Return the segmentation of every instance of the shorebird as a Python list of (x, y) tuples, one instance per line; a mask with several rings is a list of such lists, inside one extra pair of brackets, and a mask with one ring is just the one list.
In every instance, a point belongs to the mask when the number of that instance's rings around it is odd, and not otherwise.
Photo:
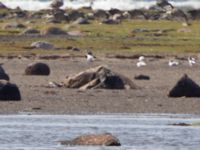
[(88, 51), (86, 55), (87, 62), (89, 63), (95, 61), (95, 57), (96, 58), (92, 53), (91, 51)]
[(192, 65), (196, 64), (196, 62), (195, 58), (191, 57), (188, 57), (188, 60), (189, 66), (194, 66)]
[(144, 60), (145, 59), (144, 56), (140, 56), (138, 59), (138, 61), (136, 65), (137, 67), (141, 67), (146, 66), (146, 64)]
[(174, 66), (178, 66), (179, 64), (179, 62), (174, 60), (169, 60), (168, 65), (168, 66), (173, 67)]

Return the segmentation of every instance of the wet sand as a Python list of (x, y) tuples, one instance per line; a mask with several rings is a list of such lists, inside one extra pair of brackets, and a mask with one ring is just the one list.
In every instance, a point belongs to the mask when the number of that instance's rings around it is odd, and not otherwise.
[[(17, 84), (20, 89), (22, 97), (22, 101), (8, 101), (10, 102), (0, 101), (0, 113), (5, 114), (22, 113), (27, 112), (43, 114), (88, 114), (111, 113), (167, 113), (196, 114), (200, 114), (200, 98), (170, 98), (167, 96), (169, 91), (176, 83), (179, 78), (186, 72), (196, 83), (200, 84), (200, 63), (193, 67), (188, 66), (187, 60), (181, 60), (179, 67), (170, 67), (167, 65), (170, 58), (161, 59), (147, 58), (147, 66), (142, 68), (137, 68), (136, 65), (137, 59), (118, 59), (102, 57), (99, 57), (99, 60), (91, 64), (87, 64), (84, 58), (69, 58), (53, 60), (23, 59), (25, 58), (19, 59), (16, 58), (12, 59), (0, 59), (0, 61), (5, 63), (3, 67), (9, 75), (12, 82)], [(105, 65), (115, 71), (123, 74), (130, 78), (139, 88), (135, 90), (105, 90), (101, 89), (81, 91), (77, 89), (57, 88), (49, 88), (48, 85), (49, 81), (61, 82), (67, 75), (75, 74), (88, 68), (94, 67), (99, 65)], [(32, 62), (45, 62), (51, 67), (51, 76), (25, 76), (24, 71), (27, 65)], [(148, 81), (144, 81), (134, 80), (134, 75), (142, 74), (149, 75), (151, 79)]]

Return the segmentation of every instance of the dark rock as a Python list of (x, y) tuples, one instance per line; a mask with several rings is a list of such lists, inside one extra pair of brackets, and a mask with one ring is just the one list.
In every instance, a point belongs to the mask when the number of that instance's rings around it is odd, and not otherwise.
[(9, 78), (8, 73), (7, 75), (3, 67), (0, 65), (0, 80), (5, 80), (9, 81)]
[(109, 17), (109, 15), (106, 11), (102, 10), (97, 10), (95, 11), (94, 12), (94, 17), (97, 19), (108, 19)]
[(61, 141), (61, 144), (64, 145), (79, 145), (86, 146), (90, 145), (95, 146), (121, 146), (121, 145), (118, 139), (111, 134), (109, 133), (105, 133), (101, 134), (88, 134), (80, 136), (70, 141)]
[(50, 69), (48, 65), (44, 63), (31, 63), (33, 64), (29, 64), (25, 70), (25, 74), (28, 75), (49, 75), (50, 73)]
[(21, 100), (21, 95), (18, 87), (16, 86), (18, 85), (13, 84), (3, 80), (0, 80), (0, 100), (6, 100), (4, 101), (10, 100), (14, 100), (18, 101), (16, 100)]
[(22, 10), (18, 7), (19, 8), (14, 9), (9, 12), (9, 18), (27, 18), (28, 16), (28, 12), (24, 10)]
[(172, 97), (184, 97), (182, 96), (189, 97), (200, 97), (200, 88), (198, 84), (197, 84), (185, 74), (177, 83), (172, 89), (169, 93), (169, 95), (167, 96)]
[(85, 18), (85, 14), (82, 12), (80, 12), (76, 10), (72, 10), (72, 11), (68, 13), (68, 17), (69, 21), (74, 21), (78, 19), (79, 18)]
[(185, 123), (176, 123), (171, 125), (175, 126), (191, 126), (191, 124)]
[(115, 24), (119, 24), (120, 22), (120, 20), (106, 19), (105, 19), (101, 22), (104, 24), (112, 25)]
[[(157, 0), (157, 1), (156, 5), (160, 7), (165, 9), (165, 8), (168, 9), (172, 8), (171, 9), (175, 8), (171, 5), (173, 4), (171, 4), (166, 0)], [(169, 8), (167, 8), (167, 7), (168, 7)]]
[(86, 71), (78, 73), (78, 74), (74, 76), (70, 76), (65, 79), (64, 84), (66, 87), (70, 88), (89, 89), (103, 88), (106, 89), (135, 89), (136, 87), (136, 86), (131, 80), (124, 76), (117, 73), (113, 72), (107, 68), (103, 66), (98, 66), (98, 67), (86, 70)]
[(63, 0), (53, 0), (52, 4), (51, 2), (51, 7), (54, 9), (58, 9), (62, 6), (63, 6), (64, 3)]
[(142, 10), (131, 10), (133, 11), (128, 11), (129, 15), (130, 13), (131, 19), (139, 19), (143, 20), (147, 19), (147, 18), (145, 14)]
[(44, 35), (68, 35), (66, 34), (68, 33), (63, 30), (57, 27), (50, 27), (48, 28), (41, 33)]
[(191, 19), (195, 20), (199, 20), (200, 18), (200, 9), (196, 9), (198, 10), (192, 10), (188, 11), (188, 13), (191, 17)]
[(121, 14), (122, 12), (118, 9), (112, 9), (108, 11), (109, 13), (109, 14), (113, 15), (117, 14)]
[(20, 34), (29, 35), (41, 34), (40, 33), (40, 31), (36, 29), (30, 28), (25, 30)]
[(7, 9), (7, 8), (1, 1), (0, 4), (0, 9)]
[(65, 21), (69, 21), (68, 16), (66, 15), (64, 10), (59, 9), (55, 9), (54, 11), (53, 9), (51, 13), (52, 17), (53, 18), (50, 18), (52, 22), (61, 23), (59, 22)]
[(148, 75), (144, 75), (140, 74), (142, 75), (138, 75), (134, 77), (134, 79), (139, 80), (150, 80), (150, 77)]

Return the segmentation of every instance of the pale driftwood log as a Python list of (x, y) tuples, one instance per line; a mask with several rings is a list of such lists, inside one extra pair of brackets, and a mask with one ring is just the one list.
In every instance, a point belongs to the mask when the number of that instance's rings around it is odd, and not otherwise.
[(116, 73), (112, 71), (106, 67), (102, 66), (97, 66), (99, 67), (92, 68), (85, 71), (81, 72), (74, 76), (70, 76), (65, 79), (64, 82), (64, 86), (68, 88), (77, 88), (85, 90), (86, 89), (94, 89), (98, 88), (113, 89), (134, 89), (138, 87), (128, 78), (123, 75)]

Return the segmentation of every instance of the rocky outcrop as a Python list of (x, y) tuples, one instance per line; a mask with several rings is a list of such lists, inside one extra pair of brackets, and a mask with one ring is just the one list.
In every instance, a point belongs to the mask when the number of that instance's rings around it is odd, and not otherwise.
[(25, 75), (44, 75), (48, 76), (50, 73), (50, 69), (48, 65), (44, 63), (33, 63), (29, 64), (25, 70)]
[(197, 84), (185, 74), (176, 84), (169, 93), (169, 95), (167, 96), (172, 97), (184, 97), (182, 96), (187, 97), (200, 97), (200, 86)]
[(19, 89), (16, 84), (13, 84), (9, 82), (4, 80), (0, 80), (0, 101), (17, 100), (15, 101), (21, 100), (21, 95)]
[(85, 71), (79, 73), (73, 76), (71, 76), (67, 77), (64, 81), (64, 86), (68, 88), (72, 88), (87, 89), (94, 89), (98, 88), (111, 89), (133, 89), (137, 88), (136, 86), (131, 80), (124, 76), (120, 74), (114, 72), (107, 68), (103, 66), (97, 66), (99, 67), (92, 68)]
[(102, 134), (88, 134), (80, 136), (72, 140), (68, 141), (61, 141), (61, 144), (64, 145), (73, 145), (90, 146), (121, 146), (121, 145), (118, 139), (111, 134), (109, 133), (104, 133)]

